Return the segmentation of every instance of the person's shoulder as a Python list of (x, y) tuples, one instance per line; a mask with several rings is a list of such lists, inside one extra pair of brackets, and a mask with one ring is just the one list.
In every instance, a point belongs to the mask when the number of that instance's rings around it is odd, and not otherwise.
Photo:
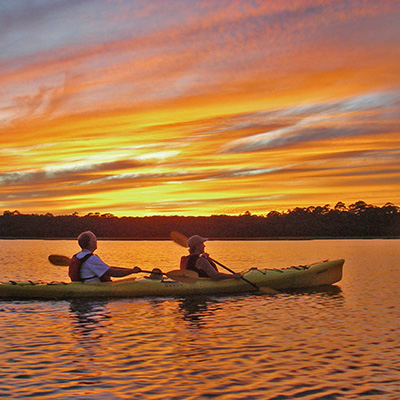
[(97, 254), (93, 254), (93, 256), (89, 257), (88, 261), (93, 265), (95, 265), (110, 268), (110, 266), (101, 259)]
[(100, 260), (98, 256), (87, 250), (83, 250), (85, 251), (82, 251), (76, 255), (78, 259), (83, 260), (81, 259), (85, 259), (85, 262), (88, 262), (92, 264), (98, 262), (96, 261)]
[(199, 257), (196, 262), (196, 265), (205, 266), (209, 266), (210, 264), (208, 260), (206, 259), (208, 258), (203, 257)]
[(89, 250), (84, 249), (82, 250), (76, 254), (74, 255), (79, 259), (80, 259), (91, 253)]
[(92, 260), (90, 261), (95, 262), (102, 261), (100, 257), (96, 254), (93, 254), (93, 252), (89, 258), (89, 260)]

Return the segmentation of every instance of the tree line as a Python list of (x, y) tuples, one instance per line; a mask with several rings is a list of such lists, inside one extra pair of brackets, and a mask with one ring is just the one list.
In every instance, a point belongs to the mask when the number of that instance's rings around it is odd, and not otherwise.
[(100, 238), (121, 239), (168, 239), (171, 231), (179, 231), (186, 235), (199, 234), (206, 237), (218, 239), (227, 238), (259, 239), (288, 238), (329, 238), (352, 237), (400, 237), (400, 208), (392, 203), (387, 203), (381, 207), (359, 201), (348, 206), (341, 202), (337, 203), (333, 208), (329, 205), (303, 208), (297, 207), (284, 212), (272, 211), (265, 215), (253, 215), (248, 211), (239, 216), (219, 215), (196, 217), (173, 216), (117, 217), (110, 213), (90, 213), (81, 217), (77, 212), (70, 215), (55, 216), (49, 213), (44, 215), (32, 214), (23, 214), (18, 211), (4, 211), (0, 218), (0, 238), (76, 238), (82, 231), (91, 230)]

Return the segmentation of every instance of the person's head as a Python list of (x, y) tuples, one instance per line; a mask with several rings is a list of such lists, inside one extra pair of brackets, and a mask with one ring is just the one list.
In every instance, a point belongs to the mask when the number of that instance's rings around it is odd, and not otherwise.
[(97, 247), (97, 239), (94, 233), (90, 231), (85, 231), (87, 232), (82, 232), (78, 237), (78, 242), (79, 246), (83, 249), (87, 249), (88, 250), (93, 251), (98, 248)]
[(204, 238), (198, 235), (193, 235), (188, 239), (187, 244), (189, 248), (189, 253), (192, 254), (200, 254), (204, 252), (205, 244), (203, 243), (209, 239), (205, 238)]

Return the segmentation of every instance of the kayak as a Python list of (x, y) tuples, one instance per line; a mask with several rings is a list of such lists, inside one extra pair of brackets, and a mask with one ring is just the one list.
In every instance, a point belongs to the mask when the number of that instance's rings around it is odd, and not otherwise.
[(331, 285), (341, 280), (343, 271), (344, 260), (340, 259), (332, 261), (327, 260), (309, 265), (302, 265), (279, 269), (262, 269), (252, 268), (242, 274), (245, 279), (228, 279), (220, 281), (214, 281), (208, 278), (197, 278), (194, 283), (185, 283), (169, 279), (127, 278), (105, 283), (84, 283), (76, 282), (72, 283), (56, 282), (49, 283), (28, 281), (24, 282), (18, 282), (12, 281), (0, 284), (0, 299), (70, 299), (93, 298), (123, 298), (146, 297), (223, 294), (257, 292), (257, 288), (270, 288), (276, 290), (286, 290), (319, 286)]
[(220, 281), (214, 281), (208, 278), (199, 278), (190, 283), (179, 282), (169, 278), (165, 279), (131, 278), (120, 279), (112, 282), (96, 283), (32, 282), (34, 281), (0, 283), (0, 299), (70, 299), (93, 298), (123, 298), (146, 297), (223, 294), (257, 292), (257, 288), (269, 288), (282, 291), (292, 289), (331, 285), (341, 280), (343, 271), (344, 260), (340, 259), (331, 261), (327, 260), (308, 265), (293, 266), (280, 269), (262, 269), (252, 268), (241, 274), (246, 279), (228, 279)]

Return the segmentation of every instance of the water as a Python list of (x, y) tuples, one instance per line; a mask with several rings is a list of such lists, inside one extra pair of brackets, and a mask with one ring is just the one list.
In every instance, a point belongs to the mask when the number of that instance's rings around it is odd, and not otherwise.
[[(237, 272), (252, 267), (281, 267), (312, 262), (323, 259), (346, 258), (343, 281), (328, 290), (312, 290), (274, 295), (247, 295), (182, 298), (152, 298), (97, 301), (0, 301), (0, 397), (54, 399), (241, 399), (268, 400), (303, 399), (400, 399), (400, 314), (399, 310), (400, 294), (398, 274), (400, 251), (399, 240), (329, 240), (325, 241), (216, 241), (207, 243), (207, 249), (213, 257)], [(50, 253), (71, 255), (78, 250), (75, 241), (4, 241), (0, 242), (0, 281), (14, 280), (67, 280), (67, 268), (51, 266), (46, 260)], [(180, 257), (186, 251), (167, 241), (99, 241), (98, 254), (109, 264), (124, 266), (138, 265), (147, 269), (157, 266), (167, 271), (176, 268)]]

